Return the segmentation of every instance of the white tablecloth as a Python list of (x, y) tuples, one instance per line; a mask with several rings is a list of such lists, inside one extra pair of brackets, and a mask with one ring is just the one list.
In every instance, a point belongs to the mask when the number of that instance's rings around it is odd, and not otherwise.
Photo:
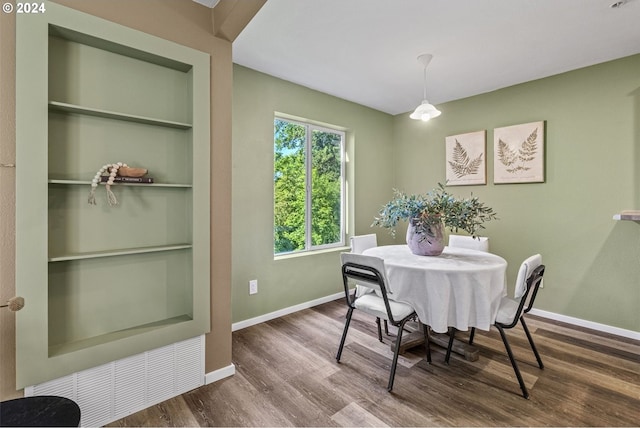
[(487, 331), (495, 321), (500, 301), (506, 293), (506, 260), (494, 254), (462, 248), (446, 247), (440, 256), (419, 256), (412, 254), (407, 245), (378, 246), (367, 250), (362, 254), (378, 257), (384, 260), (390, 289), (392, 293), (389, 297), (394, 300), (407, 303), (413, 306), (422, 323), (430, 326), (435, 332), (444, 333), (450, 325), (459, 330), (466, 330), (472, 326)]

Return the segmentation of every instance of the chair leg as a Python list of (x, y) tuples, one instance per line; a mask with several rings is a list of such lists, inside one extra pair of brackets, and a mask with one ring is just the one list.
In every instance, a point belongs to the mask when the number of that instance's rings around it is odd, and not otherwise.
[[(378, 336), (379, 341), (382, 342), (383, 342), (382, 338), (381, 325), (381, 321), (379, 317), (377, 317), (376, 320)], [(386, 325), (386, 321), (385, 319), (385, 323)]]
[(422, 324), (423, 328), (426, 352), (426, 358), (428, 363), (431, 364), (431, 354), (430, 347), (429, 332), (429, 328), (426, 324)]
[(520, 320), (527, 337), (531, 347), (534, 353), (538, 363), (540, 369), (544, 368), (541, 358), (533, 341), (532, 337), (526, 324), (523, 317), (521, 317)]
[(505, 333), (503, 329), (499, 324), (494, 324), (499, 331), (506, 349), (508, 356), (510, 360), (518, 381), (524, 397), (525, 399), (529, 399), (529, 394), (525, 385), (509, 344)]
[(446, 354), (445, 359), (445, 364), (449, 365), (449, 361), (453, 344), (455, 336), (456, 329), (454, 327), (450, 327), (452, 328), (449, 328), (449, 334), (450, 336)]
[(388, 324), (387, 320), (384, 320), (384, 330), (386, 335), (389, 336), (389, 333)]
[(396, 340), (396, 344), (394, 352), (393, 362), (392, 363), (388, 386), (388, 391), (391, 392), (393, 388), (394, 381), (397, 364), (401, 342), (404, 326), (407, 321), (407, 318), (399, 325), (398, 332)]
[(472, 327), (470, 332), (469, 339), (469, 345), (472, 345), (473, 343), (475, 332), (475, 327)]
[(353, 308), (350, 307), (347, 313), (346, 318), (344, 329), (338, 351), (336, 357), (337, 362), (340, 362), (341, 355), (342, 353), (344, 344), (346, 339), (347, 333), (350, 323), (353, 311)]

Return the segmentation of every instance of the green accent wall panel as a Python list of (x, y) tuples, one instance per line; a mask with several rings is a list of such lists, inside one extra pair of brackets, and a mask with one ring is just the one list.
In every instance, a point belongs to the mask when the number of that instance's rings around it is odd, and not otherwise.
[(142, 166), (148, 169), (148, 177), (154, 178), (154, 183), (173, 183), (192, 184), (192, 162), (193, 156), (191, 148), (192, 131), (145, 124), (72, 113), (62, 113), (54, 110), (49, 112), (48, 149), (48, 179), (84, 180), (91, 179), (99, 168), (106, 162), (124, 162), (131, 166)]
[[(535, 309), (633, 332), (640, 332), (640, 225), (631, 221), (614, 221), (611, 216), (625, 209), (638, 209), (640, 190), (638, 155), (640, 144), (640, 54), (627, 57), (439, 105), (442, 116), (426, 123), (413, 121), (405, 114), (394, 117), (395, 186), (411, 193), (429, 190), (445, 177), (445, 137), (485, 129), (487, 133), (487, 186), (451, 186), (452, 191), (461, 196), (474, 194), (496, 210), (499, 220), (488, 223), (483, 234), (491, 239), (491, 250), (508, 260), (509, 293), (513, 293), (513, 286), (521, 262), (530, 255), (540, 253), (546, 266), (544, 286), (536, 298)], [(495, 128), (526, 123), (545, 120), (545, 183), (493, 184)], [(597, 105), (597, 115), (591, 110)]]
[[(140, 254), (133, 258), (129, 255), (49, 263), (48, 317), (49, 333), (49, 355), (62, 354), (66, 348), (78, 347), (77, 342), (155, 322), (180, 316), (193, 317), (193, 306), (190, 279), (191, 254), (189, 249), (167, 252), (156, 252)], [(112, 272), (118, 272), (119, 277), (114, 278)], [(139, 275), (140, 270), (146, 271), (144, 276)]]
[[(49, 56), (57, 61), (49, 61), (49, 99), (55, 101), (142, 116), (146, 116), (180, 122), (190, 122), (188, 82), (192, 78), (190, 73), (151, 63), (138, 59), (57, 37), (49, 37)], [(81, 68), (75, 64), (82, 64)]]
[[(274, 114), (307, 119), (318, 124), (338, 127), (346, 131), (346, 163), (345, 167), (347, 203), (345, 224), (347, 235), (371, 233), (372, 216), (385, 201), (393, 186), (393, 171), (390, 165), (394, 157), (392, 138), (393, 119), (390, 115), (264, 74), (238, 65), (234, 65), (233, 98), (233, 227), (232, 308), (233, 322), (239, 322), (338, 293), (344, 293), (340, 271), (340, 251), (347, 251), (348, 247), (275, 258), (273, 252), (274, 199), (273, 194)], [(247, 283), (253, 279), (259, 280), (259, 293), (254, 295), (247, 294)], [(378, 231), (379, 244), (392, 244), (392, 237), (385, 231)]]
[(96, 192), (97, 205), (88, 205), (87, 200), (90, 184), (79, 185), (49, 184), (48, 219), (48, 258), (60, 257), (67, 255), (141, 247), (163, 246), (180, 244), (192, 242), (191, 211), (192, 200), (190, 188), (179, 188), (142, 185), (126, 185), (114, 184), (112, 189), (118, 200), (118, 206), (112, 207), (108, 205), (104, 186), (100, 186)]
[[(209, 298), (210, 292), (210, 103), (209, 99), (210, 55), (55, 4), (49, 3), (45, 15), (18, 16), (16, 35), (16, 136), (17, 140), (16, 249), (16, 290), (27, 302), (16, 319), (17, 387), (32, 385), (208, 332), (210, 328)], [(101, 165), (117, 162), (148, 169), (154, 184), (115, 184), (112, 188), (119, 204), (109, 206), (104, 184), (96, 189), (97, 206), (87, 203), (92, 179)]]

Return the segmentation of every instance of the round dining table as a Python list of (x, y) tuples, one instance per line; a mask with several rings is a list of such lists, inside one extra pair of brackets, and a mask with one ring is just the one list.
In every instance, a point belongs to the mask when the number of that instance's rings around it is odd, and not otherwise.
[(495, 321), (501, 299), (507, 293), (506, 280), (507, 261), (500, 256), (490, 253), (463, 248), (445, 247), (443, 253), (437, 256), (422, 256), (413, 254), (407, 245), (391, 245), (375, 247), (365, 250), (363, 254), (384, 259), (390, 299), (411, 305), (415, 310), (421, 322), (437, 333), (446, 333), (451, 326), (462, 332), (472, 327), (487, 331)]

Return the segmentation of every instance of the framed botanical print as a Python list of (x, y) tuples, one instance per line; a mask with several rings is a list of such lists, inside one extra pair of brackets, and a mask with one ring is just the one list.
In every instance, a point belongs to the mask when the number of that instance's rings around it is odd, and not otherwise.
[(447, 185), (481, 185), (486, 184), (486, 130), (473, 132), (445, 137), (446, 151), (446, 179)]
[(521, 183), (544, 182), (544, 121), (540, 121), (494, 129), (494, 183)]

